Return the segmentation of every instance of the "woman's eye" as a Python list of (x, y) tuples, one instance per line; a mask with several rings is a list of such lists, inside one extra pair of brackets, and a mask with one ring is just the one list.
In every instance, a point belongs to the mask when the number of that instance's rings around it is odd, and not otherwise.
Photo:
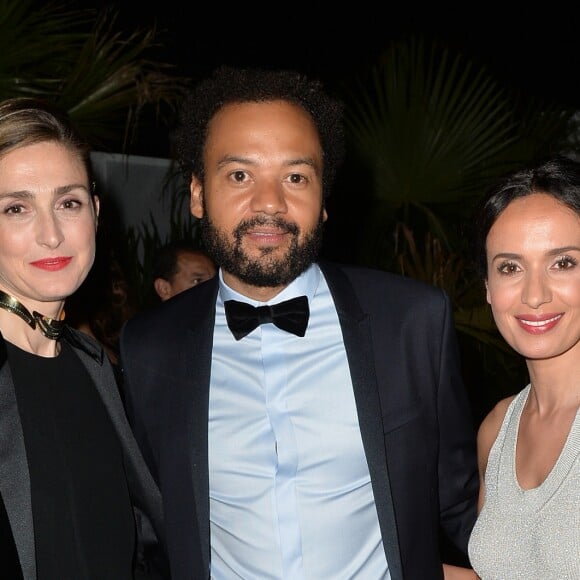
[(519, 269), (517, 265), (514, 263), (510, 262), (506, 262), (499, 265), (498, 270), (501, 274), (508, 275), (516, 273)]
[(578, 264), (577, 260), (569, 256), (565, 256), (558, 258), (554, 266), (560, 270), (565, 270), (570, 269), (574, 267)]
[(68, 199), (64, 201), (63, 200), (62, 206), (63, 208), (68, 209), (74, 209), (80, 207), (83, 203), (75, 199)]
[(13, 214), (17, 215), (23, 212), (25, 208), (21, 205), (10, 205), (5, 208), (4, 207), (3, 213), (8, 214)]

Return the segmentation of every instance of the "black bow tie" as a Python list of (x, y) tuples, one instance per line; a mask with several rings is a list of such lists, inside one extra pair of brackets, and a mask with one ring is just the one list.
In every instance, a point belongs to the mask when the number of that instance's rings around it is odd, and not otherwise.
[(255, 329), (260, 324), (272, 322), (279, 328), (301, 337), (305, 336), (309, 315), (309, 308), (307, 296), (301, 296), (270, 306), (263, 306), (255, 307), (246, 303), (232, 300), (224, 301), (225, 312), (228, 325), (236, 340), (239, 340)]

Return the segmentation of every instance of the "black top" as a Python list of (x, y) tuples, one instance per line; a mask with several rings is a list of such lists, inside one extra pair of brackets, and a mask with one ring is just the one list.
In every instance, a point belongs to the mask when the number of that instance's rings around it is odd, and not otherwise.
[(126, 580), (132, 578), (132, 566), (135, 538), (134, 519), (124, 469), (121, 447), (109, 416), (86, 369), (67, 343), (62, 340), (60, 356), (52, 358), (36, 356), (7, 343), (8, 359), (13, 376), (19, 412), (21, 419), (30, 474), (37, 570), (38, 580)]

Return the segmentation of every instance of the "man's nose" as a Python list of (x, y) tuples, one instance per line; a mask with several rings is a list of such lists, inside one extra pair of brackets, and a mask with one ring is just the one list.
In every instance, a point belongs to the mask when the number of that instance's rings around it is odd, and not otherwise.
[(283, 184), (276, 180), (272, 179), (267, 179), (255, 184), (251, 202), (251, 211), (258, 213), (265, 213), (271, 215), (287, 212), (287, 206)]

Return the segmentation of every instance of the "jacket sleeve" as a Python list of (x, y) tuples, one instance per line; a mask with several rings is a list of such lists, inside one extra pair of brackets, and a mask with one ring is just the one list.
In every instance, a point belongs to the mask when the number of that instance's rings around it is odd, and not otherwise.
[(469, 537), (477, 516), (477, 498), (479, 487), (477, 464), (476, 436), (471, 407), (466, 388), (462, 380), (459, 349), (454, 325), (450, 300), (446, 295), (440, 358), (440, 377), (437, 400), (440, 438), (439, 471), (440, 518), (443, 542), (442, 551), (444, 560), (450, 563), (469, 565), (466, 556)]

